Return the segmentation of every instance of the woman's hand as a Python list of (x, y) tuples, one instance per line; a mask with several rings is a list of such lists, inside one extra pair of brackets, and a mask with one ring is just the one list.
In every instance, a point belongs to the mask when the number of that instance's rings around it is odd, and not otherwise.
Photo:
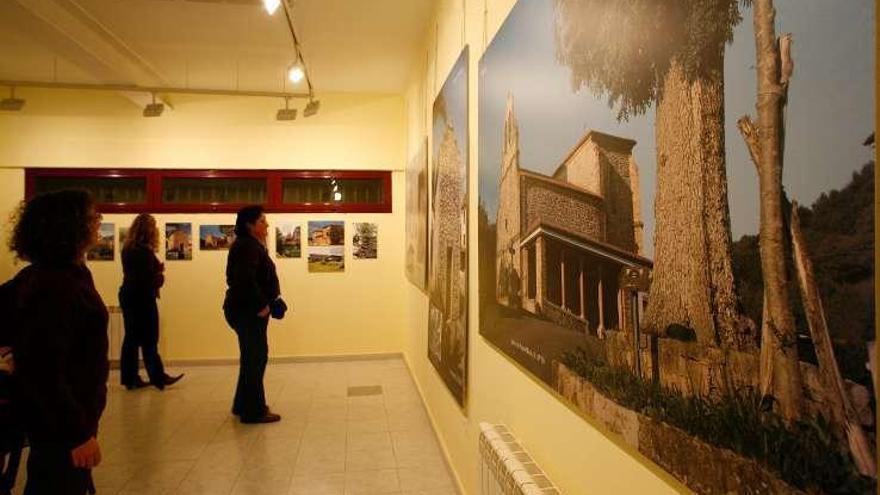
[(266, 318), (269, 316), (270, 312), (270, 308), (267, 304), (261, 311), (257, 313), (258, 316), (262, 318)]
[(98, 465), (101, 461), (101, 456), (100, 447), (95, 437), (92, 437), (80, 446), (74, 448), (71, 452), (73, 464), (75, 467), (85, 469), (90, 469)]

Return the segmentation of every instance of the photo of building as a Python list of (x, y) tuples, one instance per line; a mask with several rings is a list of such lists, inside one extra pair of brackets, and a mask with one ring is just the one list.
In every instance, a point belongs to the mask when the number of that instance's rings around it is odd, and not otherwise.
[(634, 141), (591, 130), (587, 132), (550, 176), (523, 170), (519, 162), (519, 131), (514, 110), (514, 101), (510, 95), (504, 129), (501, 178), (496, 225), (496, 290), (498, 303), (513, 308), (520, 308), (577, 331), (600, 335), (607, 329), (624, 329), (632, 326), (630, 302), (618, 284), (624, 269), (649, 270), (651, 262), (640, 255), (643, 233), (639, 210), (638, 168), (631, 152)]
[(228, 250), (235, 239), (234, 229), (234, 225), (200, 225), (199, 228), (200, 233), (199, 240), (200, 250)]
[(192, 223), (166, 223), (165, 229), (166, 260), (192, 260)]
[(97, 244), (88, 251), (87, 258), (90, 261), (111, 261), (114, 259), (115, 247), (115, 224), (111, 223), (101, 223), (99, 230), (99, 239)]
[[(754, 23), (772, 27), (765, 10), (737, 5), (743, 16), (726, 17), (732, 4), (688, 7), (690, 17), (670, 19), (662, 8), (627, 9), (622, 2), (519, 1), (480, 60), (478, 252), (480, 333), (488, 342), (544, 383), (580, 413), (698, 493), (748, 492), (762, 485), (767, 493), (834, 492), (842, 479), (852, 493), (868, 493), (876, 473), (870, 436), (875, 428), (867, 350), (875, 334), (873, 319), (853, 316), (873, 309), (873, 263), (857, 246), (872, 245), (873, 225), (854, 222), (873, 207), (873, 125), (867, 112), (859, 114), (859, 125), (841, 116), (833, 145), (813, 105), (828, 95), (822, 70), (828, 59), (805, 59), (780, 110), (814, 117), (778, 127), (784, 138), (769, 145), (786, 156), (786, 174), (759, 149), (763, 138), (755, 119), (768, 116), (754, 94), (756, 66), (778, 57), (789, 72), (793, 35), (812, 50), (834, 51), (842, 40), (812, 28), (819, 21), (792, 1), (777, 1), (779, 20), (801, 26), (801, 33), (778, 35), (778, 53), (755, 53)], [(690, 51), (706, 48), (647, 28), (660, 18), (691, 33), (728, 37), (693, 60)], [(870, 77), (864, 72), (848, 101), (869, 104)], [(825, 15), (841, 25), (856, 23), (855, 7)], [(847, 156), (847, 173), (837, 173), (837, 151)], [(783, 266), (787, 289), (770, 273)], [(798, 456), (798, 466), (779, 462), (779, 458)], [(644, 50), (645, 45), (669, 48), (672, 52)], [(719, 22), (713, 31), (703, 23), (709, 17)], [(777, 231), (778, 251), (768, 240)]]
[(278, 258), (301, 258), (301, 228), (300, 224), (284, 223), (277, 226), (275, 231), (276, 235), (276, 254)]
[(309, 272), (345, 272), (345, 256), (344, 252), (345, 236), (345, 221), (309, 221), (308, 226), (309, 235), (308, 242), (309, 247), (308, 268)]
[(431, 186), (432, 194), (429, 239), (430, 244), (428, 282), (429, 315), (428, 324), (428, 356), (459, 404), (464, 404), (467, 374), (467, 329), (468, 286), (467, 277), (468, 257), (467, 248), (468, 162), (467, 97), (468, 51), (466, 47), (457, 60), (433, 105), (433, 130)]
[(410, 282), (425, 292), (427, 285), (428, 222), (428, 164), (427, 139), (425, 139), (415, 155), (408, 162), (406, 172), (406, 261), (406, 274)]

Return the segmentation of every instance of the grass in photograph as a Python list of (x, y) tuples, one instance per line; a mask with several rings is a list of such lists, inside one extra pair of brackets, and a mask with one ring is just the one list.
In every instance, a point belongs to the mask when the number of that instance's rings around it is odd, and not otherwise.
[(780, 478), (792, 485), (807, 492), (838, 493), (874, 493), (877, 483), (859, 475), (848, 453), (840, 451), (839, 442), (834, 436), (830, 424), (822, 417), (787, 426), (779, 415), (763, 408), (757, 392), (750, 388), (734, 391), (715, 402), (699, 396), (685, 396), (679, 392), (639, 378), (626, 369), (609, 365), (600, 355), (580, 348), (564, 355), (562, 361), (567, 367), (587, 381), (600, 392), (620, 405), (678, 428), (713, 446), (729, 449), (743, 456), (754, 459), (779, 474)]

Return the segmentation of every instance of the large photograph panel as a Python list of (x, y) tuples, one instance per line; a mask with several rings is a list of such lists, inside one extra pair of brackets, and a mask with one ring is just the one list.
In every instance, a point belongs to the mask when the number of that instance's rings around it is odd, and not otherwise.
[[(875, 491), (875, 401), (868, 352), (874, 341), (874, 4), (867, 0), (833, 4), (792, 0), (682, 2), (680, 12), (654, 1), (535, 0), (518, 2), (482, 57), (479, 72), (479, 162), (478, 253), (480, 333), (499, 350), (555, 390), (561, 398), (698, 493), (871, 493)], [(756, 52), (756, 23), (766, 42), (767, 51)]]
[(468, 257), (467, 253), (468, 199), (468, 50), (466, 46), (451, 71), (433, 105), (433, 133), (431, 185), (432, 189), (428, 291), (429, 300), (428, 347), (429, 358), (458, 402), (464, 405), (467, 376), (467, 345)]

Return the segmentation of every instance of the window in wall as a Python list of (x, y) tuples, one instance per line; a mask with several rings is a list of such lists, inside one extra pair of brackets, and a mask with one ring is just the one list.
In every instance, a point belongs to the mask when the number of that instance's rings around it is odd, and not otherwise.
[(329, 205), (341, 207), (352, 206), (359, 208), (375, 208), (387, 205), (390, 209), (390, 193), (387, 189), (385, 176), (373, 174), (376, 176), (358, 177), (337, 176), (332, 175), (324, 177), (287, 177), (282, 180), (282, 203), (286, 205)]
[(86, 189), (93, 193), (101, 211), (124, 213), (155, 212), (234, 212), (245, 204), (260, 204), (270, 213), (299, 212), (331, 212), (388, 213), (392, 212), (391, 171), (360, 171), (212, 170), (108, 169), (26, 169), (26, 197), (30, 198), (36, 194), (63, 189)]
[(34, 195), (66, 189), (83, 189), (89, 191), (98, 203), (107, 204), (132, 204), (136, 205), (147, 204), (147, 181), (145, 177), (77, 177), (50, 175), (35, 177), (33, 185)]
[(162, 179), (162, 203), (166, 205), (184, 204), (207, 205), (230, 204), (265, 204), (267, 197), (267, 182), (265, 178), (225, 178), (167, 177)]

